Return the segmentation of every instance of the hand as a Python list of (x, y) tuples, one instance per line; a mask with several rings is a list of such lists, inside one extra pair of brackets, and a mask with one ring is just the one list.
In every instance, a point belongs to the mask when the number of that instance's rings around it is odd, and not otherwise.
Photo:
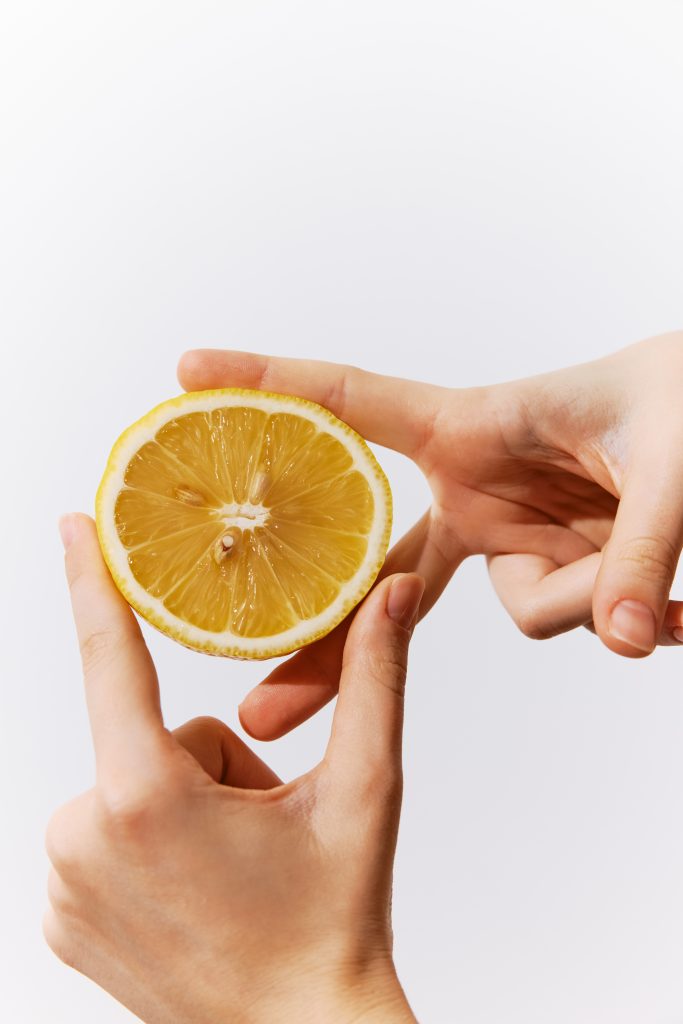
[(46, 847), (53, 865), (49, 880), (50, 907), (43, 922), (47, 942), (59, 957), (93, 979), (148, 1024), (214, 1024), (218, 1021), (309, 1022), (415, 1021), (396, 978), (391, 956), (390, 888), (401, 797), (401, 736), (408, 643), (424, 584), (417, 576), (399, 576), (378, 586), (364, 602), (347, 640), (331, 739), (322, 763), (305, 775), (285, 785), (221, 721), (199, 718), (170, 733), (163, 725), (155, 670), (134, 616), (114, 586), (100, 554), (93, 522), (83, 515), (63, 519), (67, 574), (82, 657), (97, 769), (97, 786), (60, 809), (49, 824)]
[[(427, 580), (421, 615), (431, 607), (464, 557), (485, 553), (495, 588), (523, 633), (543, 639), (583, 624), (595, 630), (610, 650), (633, 658), (648, 654), (656, 645), (683, 642), (683, 604), (667, 600), (683, 540), (683, 454), (677, 441), (683, 426), (683, 332), (656, 338), (595, 362), (529, 379), (486, 388), (450, 389), (381, 376), (334, 364), (211, 350), (189, 351), (179, 363), (179, 381), (188, 390), (232, 386), (258, 388), (302, 396), (325, 405), (369, 440), (411, 456), (424, 473), (434, 494), (431, 508), (390, 553), (384, 572), (417, 571)], [(335, 694), (347, 623), (282, 664), (247, 697), (240, 709), (242, 724), (255, 738), (272, 739), (308, 718)]]

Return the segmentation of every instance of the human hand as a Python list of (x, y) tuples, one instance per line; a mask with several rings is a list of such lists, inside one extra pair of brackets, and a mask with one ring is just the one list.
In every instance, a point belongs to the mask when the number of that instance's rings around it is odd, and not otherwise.
[[(667, 601), (683, 538), (683, 456), (674, 442), (683, 423), (683, 332), (653, 339), (594, 362), (528, 379), (485, 388), (451, 389), (391, 378), (333, 364), (213, 350), (187, 352), (179, 364), (179, 381), (188, 391), (235, 385), (298, 395), (324, 404), (368, 439), (411, 457), (425, 474), (434, 496), (431, 508), (389, 554), (384, 572), (417, 571), (427, 580), (421, 615), (431, 607), (464, 557), (485, 553), (496, 590), (521, 630), (530, 637), (546, 638), (583, 624), (594, 630), (611, 650), (630, 657), (644, 656), (656, 645), (683, 641), (683, 603)], [(263, 740), (277, 737), (309, 717), (334, 695), (348, 622), (276, 668), (244, 701), (239, 712), (246, 731)]]
[(395, 576), (371, 592), (358, 612), (347, 640), (332, 733), (323, 761), (308, 773), (286, 785), (220, 721), (198, 718), (169, 733), (163, 726), (156, 673), (134, 615), (113, 584), (101, 556), (93, 521), (77, 514), (63, 520), (67, 572), (82, 656), (87, 701), (96, 756), (97, 785), (57, 811), (48, 828), (47, 847), (52, 865), (44, 930), (48, 943), (60, 958), (94, 980), (148, 1024), (215, 1024), (218, 1020), (263, 1023), (414, 1021), (395, 974), (391, 954), (390, 897), (392, 869), (401, 798), (401, 739), (407, 651), (424, 583), (417, 576)]

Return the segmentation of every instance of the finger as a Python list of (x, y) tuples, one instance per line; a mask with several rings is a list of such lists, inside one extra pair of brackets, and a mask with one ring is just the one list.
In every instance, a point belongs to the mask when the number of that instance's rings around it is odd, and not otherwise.
[(592, 615), (592, 596), (594, 583), (600, 564), (601, 554), (596, 552), (560, 567), (552, 560), (536, 554), (498, 554), (487, 559), (491, 580), (502, 603), (523, 634), (533, 639), (546, 639), (590, 622)]
[(152, 755), (165, 735), (163, 727), (157, 678), (154, 666), (133, 613), (113, 582), (102, 557), (93, 520), (84, 515), (76, 514), (63, 517), (59, 524), (66, 552), (65, 563), (82, 660), (88, 709), (95, 751), (99, 781), (118, 780), (149, 771)]
[[(337, 693), (345, 642), (354, 615), (351, 615), (327, 636), (301, 651), (279, 666), (246, 696), (239, 709), (241, 725), (250, 735), (260, 740), (276, 739), (308, 719), (330, 701)], [(394, 547), (388, 556), (377, 581), (397, 572), (415, 572), (425, 579), (425, 588), (419, 611), (420, 617), (424, 616), (438, 599), (466, 554), (464, 546), (442, 520), (437, 510), (429, 510)]]
[(185, 353), (181, 358), (178, 369), (179, 382), (187, 390), (201, 390), (222, 387), (242, 387), (289, 394), (309, 399), (327, 408), (368, 440), (401, 452), (410, 457), (417, 457), (425, 446), (446, 389), (412, 381), (375, 374), (353, 367), (319, 361), (269, 357), (246, 352), (199, 349)]
[[(534, 555), (509, 554), (492, 556), (488, 560), (489, 573), (495, 589), (502, 603), (520, 630), (531, 639), (545, 639), (568, 631), (582, 625), (596, 633), (592, 619), (592, 600), (594, 584), (602, 554), (596, 553), (569, 565), (558, 568), (553, 561)], [(664, 646), (673, 646), (683, 642), (683, 602), (671, 601), (657, 643)], [(682, 632), (680, 637), (675, 636), (675, 630)]]
[[(247, 695), (240, 707), (240, 723), (248, 733), (260, 741), (278, 738), (312, 716), (333, 698), (337, 691), (344, 641), (353, 618), (349, 617), (328, 636), (298, 653), (278, 667)], [(420, 616), (426, 614), (436, 601), (468, 552), (436, 510), (429, 510), (389, 553), (379, 579), (396, 572), (416, 572), (426, 580), (426, 588), (420, 607)], [(533, 543), (537, 549), (545, 545), (559, 562), (575, 560), (592, 551), (592, 544), (565, 528), (544, 524), (520, 527), (520, 545)], [(556, 562), (545, 559), (547, 566), (537, 578), (556, 568)], [(591, 590), (585, 595), (589, 610)]]
[(188, 722), (173, 731), (174, 738), (215, 782), (243, 789), (268, 789), (281, 784), (279, 777), (243, 743), (241, 739), (220, 720), (210, 717), (199, 717)]
[(339, 688), (339, 696), (325, 759), (337, 783), (352, 791), (364, 790), (387, 780), (395, 783), (400, 777), (404, 695), (409, 643), (424, 589), (423, 578), (410, 574), (400, 574), (383, 581), (364, 601), (350, 629), (345, 648)]
[(281, 737), (307, 720), (324, 707), (337, 693), (344, 645), (350, 624), (346, 619), (325, 637), (297, 653), (281, 664), (247, 694), (239, 708), (240, 724), (249, 735), (261, 741), (273, 740)]
[(668, 605), (658, 643), (667, 646), (683, 644), (683, 601), (670, 601)]
[(593, 600), (593, 618), (598, 635), (611, 650), (629, 657), (642, 657), (653, 651), (663, 626), (670, 590), (683, 542), (683, 471), (676, 454), (655, 458), (660, 439), (648, 450), (650, 458), (632, 467), (626, 481), (610, 539), (604, 551)]
[[(657, 642), (657, 646), (680, 646), (683, 642), (683, 602), (677, 601), (670, 601), (667, 608), (663, 625), (660, 632)], [(591, 618), (591, 622), (584, 624), (587, 629), (597, 636), (597, 632)]]
[(501, 549), (510, 554), (521, 554), (534, 553), (554, 562), (558, 566), (563, 566), (596, 552), (595, 545), (575, 531), (554, 523), (533, 523), (511, 524), (501, 518), (500, 522), (486, 527), (486, 552), (495, 552)]

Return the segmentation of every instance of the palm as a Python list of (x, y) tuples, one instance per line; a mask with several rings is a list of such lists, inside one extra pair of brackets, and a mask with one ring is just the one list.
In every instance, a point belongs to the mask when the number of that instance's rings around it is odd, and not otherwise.
[[(436, 499), (430, 516), (453, 571), (465, 556), (485, 554), (498, 594), (525, 634), (536, 638), (553, 635), (580, 625), (591, 625), (591, 596), (602, 550), (610, 536), (619, 504), (617, 487), (623, 468), (604, 456), (601, 443), (586, 447), (577, 431), (576, 417), (561, 410), (555, 413), (553, 429), (545, 431), (542, 416), (530, 430), (523, 412), (524, 403), (514, 387), (506, 385), (480, 392), (460, 392), (421, 452), (421, 463)], [(607, 430), (595, 415), (590, 422), (582, 415), (579, 425), (598, 439)], [(554, 440), (558, 431), (562, 438), (561, 448)], [(431, 594), (435, 601), (440, 591)]]
[(550, 558), (559, 566), (600, 549), (608, 539), (618, 504), (617, 498), (587, 474), (588, 469), (572, 458), (562, 457), (563, 465), (557, 465), (558, 455), (546, 454), (544, 459), (510, 453), (502, 443), (489, 436), (482, 442), (478, 433), (475, 443), (452, 434), (445, 444), (440, 438), (429, 452), (429, 470), (428, 475), (435, 497), (435, 510), (457, 538), (467, 554), (531, 553)]
[[(523, 632), (532, 637), (550, 636), (580, 625), (593, 626), (595, 581), (604, 571), (602, 550), (612, 537), (627, 467), (628, 437), (641, 428), (634, 410), (642, 373), (640, 348), (627, 350), (616, 377), (610, 359), (528, 381), (477, 389), (455, 390), (390, 378), (330, 364), (207, 350), (188, 353), (180, 363), (179, 374), (183, 387), (195, 389), (232, 385), (297, 394), (325, 405), (370, 440), (399, 451), (416, 461), (428, 481), (434, 498), (431, 507), (390, 552), (382, 575), (400, 571), (421, 573), (427, 583), (420, 614), (432, 607), (463, 559), (474, 554), (485, 554), (496, 592)], [(348, 619), (329, 635), (281, 664), (245, 701), (240, 710), (243, 726), (257, 738), (272, 739), (302, 722), (335, 695)], [(657, 568), (659, 542), (635, 540), (634, 561), (652, 564), (652, 583), (668, 596), (667, 568)], [(620, 653), (639, 653), (606, 635), (606, 619), (616, 584), (602, 586), (596, 624), (602, 638)], [(683, 606), (673, 602), (659, 620), (664, 643), (676, 642), (671, 633), (683, 620)], [(659, 343), (657, 366), (661, 363), (661, 343), (681, 356), (681, 338)], [(635, 588), (645, 594), (649, 586), (645, 577)]]

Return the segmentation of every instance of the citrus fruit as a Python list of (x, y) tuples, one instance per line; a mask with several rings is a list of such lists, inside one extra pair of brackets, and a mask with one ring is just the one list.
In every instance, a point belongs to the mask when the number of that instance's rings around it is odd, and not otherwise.
[(162, 403), (127, 429), (113, 447), (97, 494), (96, 509), (100, 545), (114, 581), (129, 603), (154, 626), (188, 647), (217, 655), (260, 659), (288, 653), (326, 634), (349, 613), (371, 587), (384, 561), (391, 528), (391, 495), (387, 479), (364, 440), (325, 408), (297, 397), (237, 389), (188, 393)]

